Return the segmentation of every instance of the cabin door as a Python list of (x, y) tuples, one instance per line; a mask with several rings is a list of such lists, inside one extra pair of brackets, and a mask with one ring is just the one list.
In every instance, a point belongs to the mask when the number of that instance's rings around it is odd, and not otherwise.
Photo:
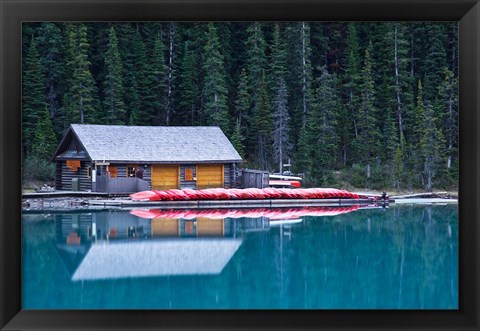
[(179, 167), (176, 165), (152, 165), (151, 182), (152, 189), (156, 190), (179, 189)]
[(224, 169), (223, 164), (208, 164), (206, 165), (197, 165), (197, 189), (214, 188), (224, 188)]

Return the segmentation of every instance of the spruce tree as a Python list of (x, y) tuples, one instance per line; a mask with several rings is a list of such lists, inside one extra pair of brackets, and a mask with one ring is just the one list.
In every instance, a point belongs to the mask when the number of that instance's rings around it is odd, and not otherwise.
[(332, 174), (336, 163), (336, 155), (338, 147), (337, 120), (337, 115), (340, 109), (336, 85), (336, 79), (335, 75), (329, 74), (325, 66), (323, 67), (321, 75), (318, 80), (318, 87), (316, 91), (311, 113), (309, 116), (307, 127), (310, 132), (311, 142), (312, 146), (314, 146), (312, 156), (312, 175), (314, 182), (320, 185), (325, 185), (330, 184), (333, 180)]
[[(290, 96), (288, 103), (291, 112), (293, 132), (300, 132), (300, 129), (305, 126), (310, 108), (313, 94), (312, 85), (311, 46), (310, 48), (310, 28), (309, 23), (303, 22), (289, 23), (286, 28), (287, 52), (287, 68), (289, 73), (287, 79), (287, 88)], [(298, 135), (293, 137), (295, 142), (298, 138)]]
[[(60, 118), (59, 110), (61, 106), (61, 97), (65, 91), (65, 86), (64, 82), (66, 78), (65, 73), (65, 66), (64, 62), (65, 54), (64, 48), (65, 42), (60, 23), (43, 22), (39, 28), (37, 42), (41, 65), (43, 69), (45, 78), (46, 98), (50, 115), (52, 119)], [(57, 125), (54, 127), (56, 132), (60, 132), (61, 128)]]
[(147, 77), (147, 90), (150, 92), (145, 94), (143, 107), (146, 107), (145, 112), (145, 120), (151, 124), (149, 125), (165, 125), (167, 122), (166, 106), (167, 90), (167, 67), (164, 62), (164, 47), (159, 35), (155, 39), (154, 46), (149, 67), (146, 73)]
[(124, 89), (129, 92), (125, 94), (125, 103), (127, 111), (126, 116), (130, 125), (151, 125), (153, 116), (150, 106), (151, 101), (150, 99), (151, 93), (148, 91), (152, 84), (151, 67), (147, 55), (147, 51), (140, 30), (140, 23), (121, 23), (116, 27), (117, 34), (119, 41), (119, 49), (122, 60), (124, 73), (123, 78)]
[(71, 123), (94, 123), (96, 120), (98, 103), (94, 81), (90, 71), (90, 62), (88, 58), (89, 45), (87, 39), (87, 27), (83, 24), (70, 24), (68, 27), (68, 50), (67, 69), (71, 74), (67, 83), (68, 89), (64, 99), (63, 104), (66, 120), (64, 124), (66, 129)]
[(447, 153), (448, 157), (447, 164), (447, 169), (456, 168), (456, 163), (458, 159), (458, 80), (452, 71), (448, 69), (444, 70), (445, 77), (443, 82), (439, 87), (439, 107), (441, 107), (441, 116), (440, 127), (444, 133), (444, 137), (446, 141)]
[(430, 104), (427, 104), (425, 108), (425, 117), (424, 128), (420, 142), (419, 141), (421, 156), (423, 165), (422, 174), (422, 180), (425, 191), (431, 191), (433, 187), (435, 177), (439, 169), (441, 168), (444, 157), (444, 140), (442, 132), (437, 128), (436, 119), (433, 108)]
[(279, 166), (279, 172), (283, 173), (283, 164), (291, 150), (289, 127), (290, 123), (290, 117), (287, 105), (288, 99), (288, 94), (285, 80), (286, 72), (286, 53), (284, 41), (280, 33), (280, 28), (278, 22), (274, 27), (270, 70), (271, 74), (271, 90), (273, 94), (272, 111), (274, 128), (272, 133), (274, 158)]
[(417, 97), (415, 110), (413, 116), (414, 121), (413, 124), (414, 132), (412, 135), (411, 152), (410, 150), (411, 157), (409, 161), (411, 168), (413, 168), (415, 175), (415, 180), (414, 184), (424, 186), (424, 177), (420, 175), (423, 173), (423, 153), (421, 141), (425, 136), (425, 124), (426, 120), (424, 99), (423, 94), (423, 89), (422, 82), (419, 80), (417, 84)]
[(248, 117), (244, 122), (244, 118), (248, 116), (250, 96), (248, 92), (248, 80), (247, 75), (245, 69), (242, 69), (239, 80), (237, 91), (237, 96), (235, 102), (235, 113), (238, 118), (241, 129), (246, 121), (249, 124), (250, 120)]
[(104, 123), (115, 124), (120, 124), (118, 125), (126, 124), (127, 119), (126, 116), (126, 111), (124, 101), (123, 70), (123, 68), (118, 47), (118, 43), (115, 31), (112, 26), (110, 29), (108, 47), (105, 56), (106, 75), (104, 85), (105, 101), (104, 99), (105, 111)]
[(183, 56), (180, 68), (180, 75), (179, 73), (180, 80), (178, 89), (180, 97), (178, 110), (179, 118), (190, 125), (196, 125), (200, 124), (199, 112), (200, 112), (200, 74), (198, 70), (197, 57), (193, 49), (193, 43), (186, 40), (184, 48)]
[(30, 152), (35, 133), (35, 127), (45, 107), (45, 79), (40, 62), (35, 39), (32, 35), (25, 62), (22, 80), (22, 109), (23, 141), (24, 153), (28, 154)]
[(250, 139), (256, 136), (254, 125), (254, 116), (262, 111), (259, 109), (261, 100), (260, 91), (260, 83), (264, 77), (264, 73), (267, 68), (267, 61), (265, 53), (266, 49), (266, 44), (264, 34), (262, 28), (262, 24), (258, 22), (254, 22), (249, 24), (247, 31), (248, 36), (245, 44), (247, 57), (246, 62), (246, 69), (248, 80), (248, 91), (250, 98), (250, 107), (248, 113), (244, 116), (247, 138), (247, 142), (246, 146), (248, 155), (253, 157), (255, 152), (255, 145), (258, 141)]
[(245, 148), (244, 143), (245, 137), (242, 135), (240, 123), (240, 119), (238, 117), (236, 123), (232, 136), (231, 134), (231, 136), (230, 140), (232, 144), (241, 157), (244, 158), (244, 154)]
[(353, 139), (358, 138), (358, 117), (357, 113), (360, 107), (360, 99), (361, 101), (360, 88), (361, 80), (360, 65), (361, 57), (360, 59), (359, 40), (356, 27), (357, 23), (349, 23), (348, 28), (345, 53), (347, 58), (345, 68), (343, 75), (344, 98), (345, 106), (339, 109), (338, 118), (338, 126), (339, 142), (341, 149), (341, 159), (344, 167), (350, 159), (350, 152)]
[(362, 99), (358, 114), (358, 136), (355, 141), (356, 141), (355, 146), (357, 158), (364, 167), (365, 165), (365, 175), (368, 181), (371, 176), (371, 171), (372, 165), (378, 153), (378, 147), (380, 135), (377, 120), (377, 110), (374, 105), (375, 103), (375, 87), (372, 74), (372, 68), (373, 66), (371, 54), (373, 47), (371, 41), (365, 52), (364, 66), (362, 72), (362, 80), (361, 91)]
[(264, 74), (263, 73), (260, 81), (257, 101), (253, 116), (253, 121), (252, 125), (255, 130), (249, 132), (253, 136), (251, 140), (256, 142), (255, 149), (256, 160), (260, 168), (264, 170), (268, 170), (270, 165), (271, 141), (272, 123), (270, 103), (268, 95), (268, 90)]
[(57, 147), (57, 141), (55, 133), (53, 129), (52, 123), (49, 112), (47, 106), (45, 106), (39, 115), (39, 119), (36, 125), (34, 138), (32, 146), (33, 154), (37, 157), (41, 159), (46, 161), (50, 161)]
[(226, 85), (226, 76), (224, 66), (223, 57), (220, 52), (220, 45), (215, 27), (213, 23), (209, 23), (208, 28), (208, 39), (204, 50), (205, 56), (205, 62), (203, 66), (205, 73), (205, 84), (204, 88), (205, 98), (205, 104), (206, 124), (219, 126), (225, 133), (229, 134), (230, 132), (227, 101), (228, 91)]
[(273, 124), (274, 128), (272, 133), (274, 158), (279, 163), (279, 172), (283, 173), (283, 163), (290, 153), (291, 147), (289, 132), (289, 125), (290, 119), (287, 106), (287, 100), (288, 96), (285, 82), (282, 77), (276, 90), (276, 94), (274, 98), (272, 110)]

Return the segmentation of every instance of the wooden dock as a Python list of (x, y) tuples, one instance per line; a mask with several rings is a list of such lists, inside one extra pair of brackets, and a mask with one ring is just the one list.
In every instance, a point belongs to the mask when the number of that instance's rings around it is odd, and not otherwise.
[(288, 207), (292, 208), (297, 207), (341, 206), (364, 205), (370, 205), (376, 203), (373, 199), (274, 199), (252, 200), (219, 200), (161, 201), (135, 201), (127, 199), (116, 199), (114, 200), (91, 200), (87, 203), (91, 206), (115, 207), (128, 208), (151, 208), (174, 209), (204, 209), (237, 208), (275, 208)]
[[(108, 193), (102, 192), (77, 191), (46, 191), (44, 192), (32, 192), (22, 193), (22, 199), (26, 199), (57, 198), (83, 198), (102, 197), (106, 198), (113, 195)], [(125, 193), (123, 196), (127, 196)]]

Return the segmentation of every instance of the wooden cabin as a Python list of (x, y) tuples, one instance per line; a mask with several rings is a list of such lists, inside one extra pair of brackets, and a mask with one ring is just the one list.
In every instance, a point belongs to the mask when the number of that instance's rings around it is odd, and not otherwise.
[(237, 187), (242, 159), (231, 143), (219, 127), (186, 127), (99, 125), (72, 124), (65, 134), (54, 155), (53, 160), (56, 164), (55, 183), (55, 190), (73, 190), (118, 193), (130, 193), (147, 189), (163, 190), (168, 189), (198, 189), (222, 187), (227, 188)]

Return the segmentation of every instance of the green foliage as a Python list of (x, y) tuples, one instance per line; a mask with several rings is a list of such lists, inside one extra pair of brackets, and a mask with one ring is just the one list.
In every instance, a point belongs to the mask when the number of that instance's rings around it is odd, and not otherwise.
[(123, 68), (118, 47), (118, 42), (115, 31), (112, 26), (110, 29), (108, 47), (105, 56), (105, 65), (107, 74), (106, 75), (104, 84), (105, 102), (105, 116), (102, 120), (110, 124), (119, 124), (121, 125), (126, 123), (126, 111), (124, 101), (123, 74)]
[(48, 22), (42, 22), (38, 32), (37, 43), (40, 62), (45, 76), (45, 96), (49, 111), (54, 123), (54, 128), (56, 132), (61, 131), (61, 117), (62, 115), (60, 111), (62, 99), (61, 97), (65, 92), (65, 86), (64, 82), (66, 78), (65, 67), (65, 37), (62, 27), (57, 24)]
[(270, 103), (265, 78), (263, 75), (259, 85), (259, 91), (257, 100), (253, 115), (253, 122), (252, 126), (256, 129), (252, 134), (252, 141), (256, 142), (255, 150), (256, 154), (256, 159), (260, 168), (267, 171), (269, 168), (270, 151), (272, 143), (271, 144), (272, 121)]
[(373, 48), (371, 41), (365, 53), (364, 66), (362, 72), (362, 80), (361, 91), (362, 99), (358, 114), (358, 135), (354, 142), (355, 154), (359, 162), (365, 166), (365, 175), (368, 179), (371, 175), (371, 170), (372, 164), (379, 156), (379, 147), (381, 136), (377, 123), (378, 117), (377, 110), (374, 105), (375, 103), (375, 87), (372, 75), (373, 63), (372, 64), (371, 52)]
[(55, 166), (50, 160), (46, 160), (38, 157), (34, 155), (30, 155), (24, 159), (22, 173), (24, 181), (41, 180), (39, 181), (50, 181), (54, 179)]
[(88, 58), (89, 46), (87, 38), (87, 27), (83, 24), (70, 24), (67, 26), (68, 40), (68, 49), (66, 66), (68, 74), (67, 85), (68, 87), (63, 99), (64, 125), (66, 129), (70, 123), (94, 123), (98, 120), (97, 115), (99, 101), (96, 95), (96, 87), (90, 69), (90, 62)]
[[(71, 123), (89, 123), (143, 125), (220, 125), (250, 166), (275, 170), (287, 159), (291, 159), (294, 171), (306, 173), (308, 185), (352, 185), (367, 188), (393, 187), (399, 190), (447, 188), (456, 185), (458, 178), (458, 28), (456, 23), (401, 23), (397, 22), (333, 23), (290, 22), (286, 23), (194, 23), (152, 22), (108, 23), (25, 23), (23, 27), (22, 92), (23, 149), (27, 157), (47, 156), (48, 140), (57, 141)], [(45, 104), (54, 133), (53, 138), (45, 113)]]
[(52, 158), (55, 151), (57, 147), (57, 142), (55, 134), (47, 107), (45, 105), (44, 111), (42, 112), (38, 122), (35, 128), (35, 133), (34, 140), (32, 146), (32, 150), (35, 156), (43, 160), (49, 160)]
[(307, 126), (311, 140), (310, 143), (313, 147), (312, 154), (312, 165), (311, 174), (316, 180), (319, 185), (325, 185), (331, 181), (331, 174), (336, 164), (336, 151), (338, 147), (337, 122), (337, 115), (340, 109), (336, 87), (336, 79), (335, 74), (329, 74), (324, 66), (321, 75), (318, 80), (318, 87), (315, 93), (315, 97)]
[(218, 126), (225, 132), (230, 133), (227, 100), (228, 91), (225, 83), (226, 78), (224, 66), (223, 57), (220, 52), (220, 44), (217, 35), (216, 29), (212, 22), (208, 24), (208, 40), (204, 50), (205, 54), (205, 62), (203, 67), (205, 71), (205, 85), (204, 89), (205, 97), (205, 104), (206, 124)]
[(230, 140), (232, 144), (242, 158), (244, 157), (245, 149), (244, 142), (242, 142), (246, 139), (242, 136), (241, 130), (240, 121), (241, 120), (237, 119), (236, 125)]
[(23, 78), (22, 95), (22, 107), (23, 141), (24, 151), (27, 155), (31, 150), (35, 134), (35, 128), (41, 113), (45, 107), (45, 79), (39, 59), (39, 55), (37, 50), (35, 38), (32, 35), (25, 62)]
[(162, 41), (159, 36), (156, 36), (149, 67), (146, 72), (147, 77), (146, 81), (148, 93), (145, 94), (143, 107), (145, 107), (144, 111), (146, 124), (155, 125), (165, 125), (167, 122), (167, 67), (164, 60), (164, 46)]

